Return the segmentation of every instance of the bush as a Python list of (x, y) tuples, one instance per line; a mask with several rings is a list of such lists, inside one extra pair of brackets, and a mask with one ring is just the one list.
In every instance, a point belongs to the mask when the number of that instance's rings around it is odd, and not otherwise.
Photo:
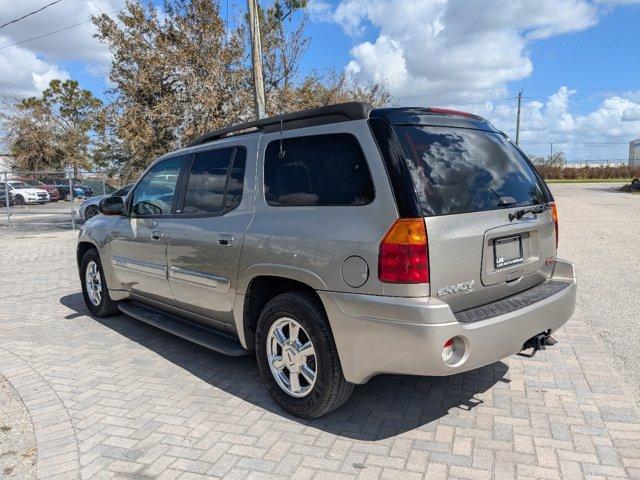
[(575, 168), (557, 165), (542, 165), (538, 164), (534, 166), (545, 179), (624, 179), (640, 177), (640, 167), (624, 166), (612, 166), (592, 167), (588, 166)]

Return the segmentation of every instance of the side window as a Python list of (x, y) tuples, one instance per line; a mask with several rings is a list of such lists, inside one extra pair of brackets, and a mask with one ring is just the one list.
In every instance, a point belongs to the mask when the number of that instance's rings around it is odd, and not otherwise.
[(369, 204), (374, 199), (374, 185), (364, 155), (356, 138), (349, 134), (329, 134), (323, 135), (289, 138), (282, 141), (276, 140), (269, 143), (265, 152), (264, 170), (265, 188), (265, 198), (268, 204), (274, 206), (354, 206)]
[[(212, 214), (232, 210), (239, 205), (242, 195), (245, 167), (245, 153), (243, 148), (227, 148), (202, 152), (195, 154), (189, 175), (182, 214)], [(237, 151), (234, 158), (234, 150)]]
[(243, 148), (237, 148), (233, 161), (232, 167), (230, 171), (225, 203), (225, 210), (229, 211), (235, 209), (239, 205), (242, 198), (244, 178), (245, 172), (246, 152)]
[(134, 216), (159, 215), (170, 215), (178, 178), (184, 157), (175, 157), (163, 161), (155, 165), (145, 176), (136, 187), (133, 193), (131, 211)]

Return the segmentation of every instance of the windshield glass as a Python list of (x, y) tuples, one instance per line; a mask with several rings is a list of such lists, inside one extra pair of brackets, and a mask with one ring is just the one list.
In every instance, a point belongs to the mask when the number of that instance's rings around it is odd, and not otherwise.
[(26, 183), (17, 181), (12, 181), (14, 182), (9, 182), (9, 185), (14, 188), (18, 189), (29, 188), (29, 187)]
[(394, 126), (401, 142), (423, 211), (425, 216), (455, 214), (498, 209), (500, 197), (511, 197), (509, 206), (524, 206), (545, 203), (549, 200), (536, 175), (517, 149), (508, 139), (499, 133), (463, 128), (420, 126)]
[(38, 186), (42, 185), (42, 182), (39, 181), (34, 179), (23, 180), (24, 183), (30, 186)]
[(111, 196), (120, 196), (122, 197), (127, 195), (132, 186), (133, 185), (128, 185), (112, 193)]

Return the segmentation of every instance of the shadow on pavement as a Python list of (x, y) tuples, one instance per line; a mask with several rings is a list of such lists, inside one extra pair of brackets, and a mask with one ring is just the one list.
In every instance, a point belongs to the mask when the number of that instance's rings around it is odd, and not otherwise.
[[(499, 362), (469, 372), (448, 377), (424, 377), (397, 375), (381, 375), (374, 378), (365, 385), (357, 386), (350, 400), (337, 411), (316, 420), (307, 421), (289, 415), (274, 403), (262, 383), (254, 357), (229, 357), (209, 350), (124, 315), (103, 318), (89, 317), (106, 327), (152, 351), (211, 385), (281, 417), (334, 434), (354, 439), (369, 441), (385, 439), (433, 422), (457, 409), (470, 410), (483, 402), (475, 396), (484, 393), (498, 383), (510, 383), (504, 377), (508, 369), (506, 364)], [(64, 318), (70, 320), (89, 315), (80, 292), (61, 297), (60, 303), (75, 312)]]

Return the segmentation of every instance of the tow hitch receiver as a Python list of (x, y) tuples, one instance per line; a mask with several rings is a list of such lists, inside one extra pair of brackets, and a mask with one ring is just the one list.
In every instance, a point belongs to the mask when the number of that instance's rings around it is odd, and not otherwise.
[[(545, 350), (547, 346), (554, 346), (557, 342), (550, 334), (550, 332), (542, 332), (532, 337), (525, 342), (522, 348), (522, 351), (517, 354), (519, 355), (528, 358), (532, 357), (536, 354), (538, 350)], [(532, 353), (524, 353), (523, 354), (524, 350), (532, 349)]]

